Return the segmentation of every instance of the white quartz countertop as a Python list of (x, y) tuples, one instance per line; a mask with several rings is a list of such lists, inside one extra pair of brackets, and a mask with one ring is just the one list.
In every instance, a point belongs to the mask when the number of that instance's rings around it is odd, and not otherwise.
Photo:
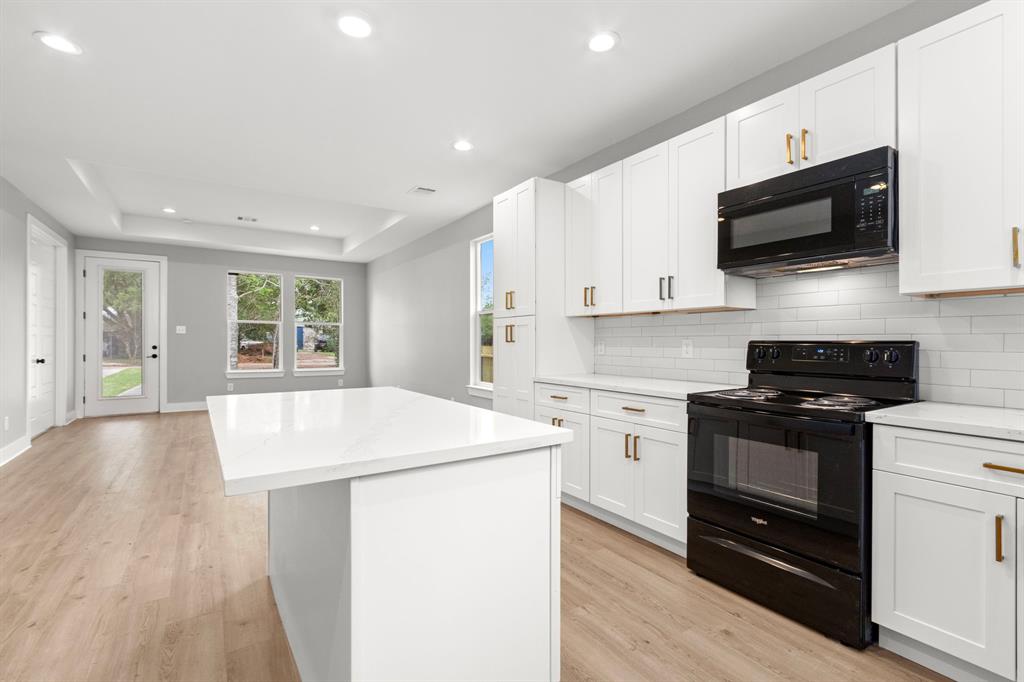
[(535, 383), (546, 383), (661, 397), (685, 400), (689, 393), (738, 388), (739, 385), (710, 383), (597, 374), (579, 374), (575, 375), (548, 376), (535, 378)]
[(227, 495), (236, 495), (361, 476), (545, 447), (572, 441), (572, 431), (393, 387), (366, 388), (216, 396), (206, 398)]
[(926, 401), (866, 412), (866, 420), (873, 423), (969, 435), (1024, 441), (1024, 410)]

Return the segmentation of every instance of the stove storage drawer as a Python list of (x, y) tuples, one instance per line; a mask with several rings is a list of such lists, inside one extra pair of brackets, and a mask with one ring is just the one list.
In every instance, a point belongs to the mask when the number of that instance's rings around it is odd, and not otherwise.
[(1024, 497), (1024, 443), (998, 439), (891, 426), (874, 425), (874, 469), (968, 487), (996, 493)]
[(667, 398), (601, 391), (592, 391), (591, 396), (591, 415), (626, 421), (633, 423), (681, 432), (687, 432), (686, 402)]
[(536, 383), (534, 387), (534, 402), (536, 407), (543, 407), (567, 410), (584, 414), (589, 413), (590, 395), (590, 389), (561, 385)]

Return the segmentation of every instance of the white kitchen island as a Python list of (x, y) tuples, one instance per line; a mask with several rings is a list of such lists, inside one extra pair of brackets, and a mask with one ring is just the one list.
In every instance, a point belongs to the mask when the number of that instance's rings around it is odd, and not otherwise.
[(393, 387), (209, 397), (207, 401), (227, 496), (269, 491), (269, 574), (278, 608), (303, 681), (329, 680), (557, 680), (559, 676), (559, 549), (560, 445), (572, 439), (566, 430)]

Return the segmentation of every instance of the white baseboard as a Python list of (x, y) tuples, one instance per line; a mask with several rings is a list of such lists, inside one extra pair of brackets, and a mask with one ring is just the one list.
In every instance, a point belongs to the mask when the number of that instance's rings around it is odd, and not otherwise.
[(687, 556), (687, 548), (686, 544), (640, 525), (630, 520), (607, 511), (581, 499), (562, 493), (562, 502), (567, 505), (647, 541), (684, 558)]
[(915, 640), (893, 630), (879, 626), (879, 646), (954, 680), (966, 682), (1011, 682), (1013, 681), (956, 658), (947, 653)]
[(19, 438), (0, 449), (0, 466), (1, 466), (11, 461), (26, 451), (31, 447), (31, 441), (30, 436), (26, 435)]
[(177, 412), (202, 411), (207, 411), (207, 404), (205, 400), (201, 401), (187, 402), (179, 402), (167, 403), (160, 411), (166, 413)]

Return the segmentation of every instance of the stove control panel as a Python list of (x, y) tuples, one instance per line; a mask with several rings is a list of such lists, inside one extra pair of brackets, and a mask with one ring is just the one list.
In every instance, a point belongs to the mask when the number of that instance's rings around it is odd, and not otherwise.
[(917, 379), (917, 342), (911, 341), (835, 341), (820, 343), (801, 341), (752, 341), (748, 344), (747, 367), (750, 371), (801, 374), (824, 374), (853, 377), (882, 377), (898, 379)]

